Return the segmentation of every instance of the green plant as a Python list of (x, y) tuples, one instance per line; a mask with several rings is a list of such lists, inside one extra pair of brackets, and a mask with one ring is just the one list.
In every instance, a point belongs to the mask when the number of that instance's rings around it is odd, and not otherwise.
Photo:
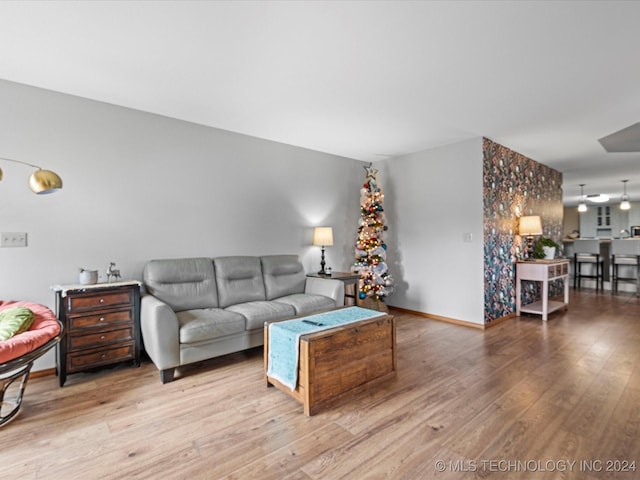
[(555, 247), (557, 252), (559, 250), (559, 246), (553, 239), (546, 237), (540, 237), (537, 242), (534, 248), (533, 254), (534, 258), (541, 259), (545, 257), (545, 253), (543, 247)]

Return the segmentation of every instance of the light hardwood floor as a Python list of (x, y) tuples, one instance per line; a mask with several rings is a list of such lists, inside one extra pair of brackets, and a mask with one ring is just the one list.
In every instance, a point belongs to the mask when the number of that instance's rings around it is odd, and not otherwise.
[[(58, 388), (55, 376), (30, 379), (21, 413), (0, 431), (0, 478), (93, 479), (155, 478), (162, 479), (340, 479), (517, 478), (640, 479), (640, 299), (629, 294), (615, 296), (584, 289), (579, 293), (572, 290), (569, 311), (553, 313), (546, 324), (536, 315), (509, 320), (484, 331), (397, 313), (398, 378), (313, 417), (304, 417), (300, 404), (275, 388), (267, 388), (263, 377), (261, 348), (179, 370), (176, 381), (162, 386), (156, 369), (148, 360), (138, 369), (126, 366), (70, 376), (64, 388)], [(621, 472), (625, 462), (635, 462), (636, 472)]]

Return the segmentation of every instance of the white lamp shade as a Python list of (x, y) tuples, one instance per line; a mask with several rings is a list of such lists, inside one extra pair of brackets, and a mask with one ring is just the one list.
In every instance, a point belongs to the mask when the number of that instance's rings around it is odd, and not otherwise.
[(332, 227), (315, 227), (313, 235), (312, 245), (316, 246), (333, 246), (333, 236)]
[(531, 216), (524, 216), (520, 218), (519, 225), (519, 233), (521, 236), (532, 235), (542, 235), (543, 232), (542, 229), (540, 216), (536, 215)]

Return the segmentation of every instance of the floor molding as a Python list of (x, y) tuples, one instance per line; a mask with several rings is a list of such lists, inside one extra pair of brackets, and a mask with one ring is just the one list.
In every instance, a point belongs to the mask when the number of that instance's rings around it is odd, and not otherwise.
[(421, 317), (444, 322), (457, 325), (468, 327), (476, 329), (484, 330), (487, 326), (483, 324), (478, 324), (471, 322), (451, 318), (422, 312), (409, 309), (401, 308), (402, 307), (389, 306), (390, 310), (395, 310), (399, 312), (410, 314)]
[(56, 369), (54, 368), (48, 368), (50, 369), (45, 369), (36, 371), (32, 371), (30, 374), (30, 378), (36, 378), (48, 376), (57, 374), (56, 373)]

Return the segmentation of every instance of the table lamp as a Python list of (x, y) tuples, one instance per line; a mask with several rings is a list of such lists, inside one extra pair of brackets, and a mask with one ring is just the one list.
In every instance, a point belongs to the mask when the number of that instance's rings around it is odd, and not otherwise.
[(325, 247), (329, 246), (333, 246), (333, 236), (332, 227), (315, 227), (313, 235), (312, 245), (317, 246), (321, 246), (321, 268), (318, 274), (322, 275), (326, 275), (325, 266)]
[(519, 235), (526, 238), (526, 259), (530, 259), (532, 257), (534, 236), (543, 234), (540, 216), (536, 215), (531, 216), (521, 216), (519, 222)]

